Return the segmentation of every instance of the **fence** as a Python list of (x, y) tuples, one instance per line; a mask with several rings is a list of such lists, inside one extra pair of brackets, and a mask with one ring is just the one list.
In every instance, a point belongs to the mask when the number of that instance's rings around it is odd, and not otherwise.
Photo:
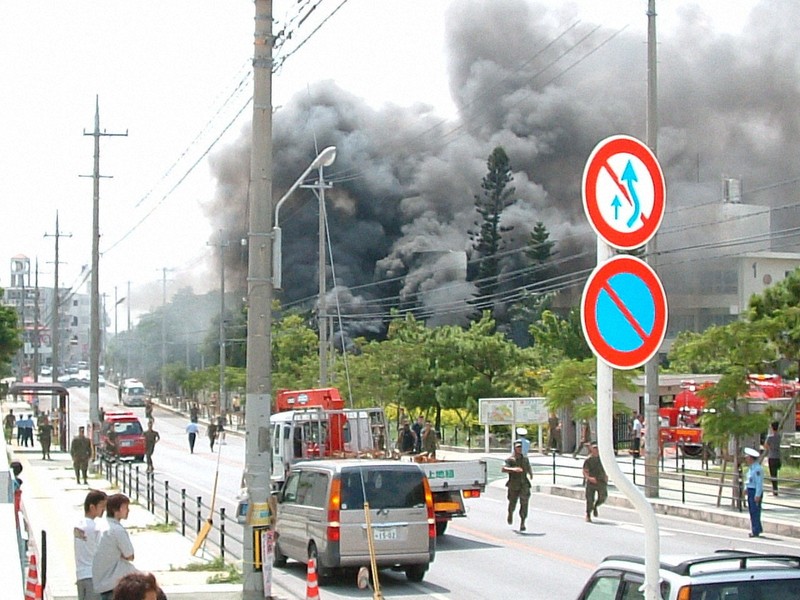
[[(746, 497), (742, 488), (744, 481), (741, 465), (737, 477), (733, 478), (733, 463), (716, 464), (707, 457), (687, 459), (678, 447), (666, 448), (659, 461), (659, 482), (658, 494), (661, 498), (679, 501), (683, 504), (691, 503), (720, 506), (727, 505), (734, 510), (743, 511)], [(532, 464), (535, 475), (553, 485), (575, 485), (583, 482), (582, 468), (583, 461), (568, 465), (553, 452), (545, 457), (533, 459)], [(800, 480), (787, 477), (779, 477), (780, 496), (770, 498), (770, 506), (795, 512), (800, 511)], [(622, 472), (647, 495), (648, 489), (646, 481), (644, 459), (632, 456), (617, 459)], [(764, 495), (770, 494), (771, 478), (766, 474), (764, 484)]]
[(154, 473), (141, 472), (140, 465), (129, 462), (111, 461), (101, 458), (101, 464), (106, 478), (113, 486), (117, 487), (133, 501), (143, 505), (165, 525), (174, 525), (184, 537), (195, 540), (204, 522), (210, 518), (212, 522), (211, 530), (204, 544), (216, 547), (219, 558), (240, 561), (243, 555), (243, 528), (238, 522), (228, 516), (226, 506), (219, 507), (214, 515), (211, 514), (211, 506), (205, 503), (201, 495), (190, 497), (185, 488), (178, 489), (171, 487), (169, 479), (157, 478)]

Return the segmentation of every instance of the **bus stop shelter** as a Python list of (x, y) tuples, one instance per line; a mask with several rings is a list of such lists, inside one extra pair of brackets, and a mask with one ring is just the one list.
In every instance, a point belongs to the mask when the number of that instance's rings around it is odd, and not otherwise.
[[(16, 402), (21, 397), (30, 404), (35, 414), (42, 411), (48, 412), (50, 420), (57, 437), (54, 441), (64, 453), (68, 450), (69, 434), (69, 393), (66, 387), (60, 384), (37, 382), (30, 382), (24, 383), (16, 382), (10, 385), (8, 393)], [(46, 400), (48, 397), (50, 401), (48, 405)], [(42, 398), (46, 399), (43, 405)]]

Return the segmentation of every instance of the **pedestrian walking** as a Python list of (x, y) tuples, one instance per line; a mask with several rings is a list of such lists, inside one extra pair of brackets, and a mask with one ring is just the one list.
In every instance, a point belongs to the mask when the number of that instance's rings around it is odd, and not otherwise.
[(518, 500), (520, 505), (519, 512), (521, 533), (526, 530), (525, 523), (528, 513), (528, 506), (531, 493), (531, 486), (532, 470), (528, 457), (522, 453), (522, 440), (516, 440), (513, 445), (513, 454), (505, 460), (502, 471), (508, 474), (509, 478), (506, 484), (508, 503), (507, 521), (509, 525), (513, 524), (513, 516)]
[(76, 567), (77, 595), (78, 600), (96, 600), (97, 596), (94, 592), (92, 581), (92, 565), (101, 531), (99, 520), (105, 512), (107, 496), (104, 492), (97, 490), (90, 490), (87, 494), (84, 501), (84, 515), (73, 527), (74, 554)]
[(197, 434), (199, 431), (199, 427), (197, 423), (190, 421), (186, 427), (186, 431), (188, 435), (188, 438), (190, 450), (191, 453), (194, 453), (194, 450)]
[(30, 443), (30, 447), (34, 447), (33, 435), (34, 423), (32, 415), (24, 416), (16, 422), (17, 427), (18, 435), (17, 444), (26, 447), (28, 447)]
[(643, 428), (643, 418), (641, 414), (636, 414), (632, 424), (632, 455), (637, 458), (640, 457), (642, 444)]
[(51, 424), (48, 416), (45, 414), (39, 427), (39, 440), (41, 447), (43, 460), (51, 460), (50, 451), (52, 441), (52, 437), (54, 429), (53, 425)]
[(158, 432), (153, 429), (153, 421), (149, 420), (147, 430), (143, 433), (145, 440), (145, 453), (147, 468), (147, 473), (152, 473), (154, 469), (153, 466), (152, 457), (156, 443), (160, 440), (160, 436)]
[(580, 423), (580, 431), (578, 440), (572, 458), (577, 459), (578, 455), (585, 446), (587, 451), (590, 455), (591, 437), (591, 427), (589, 421), (586, 419), (582, 419)]
[(207, 431), (207, 435), (209, 439), (211, 453), (214, 451), (214, 446), (217, 436), (217, 426), (213, 422), (209, 424)]
[(145, 416), (147, 420), (149, 420), (153, 419), (153, 404), (152, 399), (148, 398), (145, 401)]
[(751, 524), (751, 531), (748, 537), (759, 537), (763, 530), (761, 522), (761, 505), (763, 494), (763, 482), (764, 476), (763, 469), (760, 462), (760, 453), (756, 450), (752, 448), (745, 448), (744, 452), (748, 469), (745, 481), (745, 485), (747, 496), (748, 508)]
[(780, 425), (778, 421), (771, 422), (771, 429), (770, 433), (765, 440), (764, 445), (768, 461), (768, 466), (770, 474), (772, 486), (772, 494), (778, 497), (778, 476), (781, 466), (781, 450), (780, 452), (781, 436), (779, 429)]
[(85, 427), (80, 426), (78, 435), (71, 441), (70, 453), (72, 458), (74, 471), (76, 476), (77, 482), (81, 484), (81, 475), (83, 478), (83, 483), (88, 485), (87, 477), (88, 463), (92, 456), (92, 452), (91, 441), (85, 435)]
[(10, 445), (12, 441), (13, 430), (16, 424), (16, 417), (13, 413), (13, 409), (9, 409), (8, 414), (4, 418), (3, 422), (4, 434), (6, 443)]
[(598, 507), (604, 503), (608, 495), (607, 489), (608, 485), (608, 478), (599, 456), (597, 443), (590, 443), (590, 454), (584, 462), (583, 467), (583, 474), (585, 482), (586, 510), (586, 522), (592, 522), (592, 516), (598, 517)]
[(226, 445), (226, 434), (225, 427), (227, 419), (225, 411), (223, 411), (217, 416), (216, 427), (216, 435), (218, 436), (220, 445)]
[(92, 580), (95, 593), (100, 595), (100, 600), (111, 600), (116, 586), (124, 576), (137, 571), (132, 561), (134, 560), (134, 550), (130, 537), (121, 522), (129, 516), (130, 499), (125, 495), (120, 493), (109, 496), (106, 503), (107, 517), (107, 529), (101, 533), (92, 564)]
[(198, 422), (199, 415), (199, 411), (198, 407), (196, 403), (193, 403), (190, 407), (190, 421), (194, 423)]
[(421, 452), (428, 456), (430, 458), (436, 458), (436, 451), (438, 447), (438, 443), (436, 431), (432, 429), (432, 425), (430, 421), (426, 421), (421, 433)]
[(548, 447), (550, 451), (554, 451), (560, 454), (562, 450), (561, 445), (561, 426), (560, 421), (555, 412), (550, 412), (548, 420)]

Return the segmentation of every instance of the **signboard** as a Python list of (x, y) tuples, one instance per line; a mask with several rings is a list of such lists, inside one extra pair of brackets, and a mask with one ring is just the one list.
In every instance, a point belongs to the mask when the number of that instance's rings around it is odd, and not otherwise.
[(261, 547), (261, 555), (263, 558), (262, 575), (265, 598), (272, 598), (272, 569), (274, 557), (274, 548), (275, 532), (271, 530), (267, 530), (260, 535)]
[(600, 142), (591, 153), (584, 170), (582, 188), (584, 210), (594, 231), (609, 245), (622, 250), (637, 248), (645, 244), (653, 237), (663, 218), (666, 192), (664, 176), (656, 157), (643, 142), (628, 136), (612, 136)]
[(639, 367), (655, 355), (665, 337), (667, 321), (667, 300), (662, 284), (654, 271), (643, 261), (632, 256), (618, 255), (598, 266), (590, 276), (584, 289), (581, 305), (581, 319), (585, 337), (595, 354), (612, 367), (625, 370)]
[(548, 413), (543, 396), (533, 398), (479, 398), (479, 422), (484, 425), (514, 425), (518, 423), (545, 423), (548, 419)]

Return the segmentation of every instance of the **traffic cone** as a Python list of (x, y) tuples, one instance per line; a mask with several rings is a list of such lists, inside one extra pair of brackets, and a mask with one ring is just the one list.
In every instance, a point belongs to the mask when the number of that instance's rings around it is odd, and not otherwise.
[(316, 568), (316, 558), (310, 557), (308, 562), (307, 575), (307, 583), (306, 600), (320, 600)]
[(36, 556), (33, 552), (30, 552), (28, 570), (26, 581), (25, 600), (42, 600), (42, 589), (39, 578)]

